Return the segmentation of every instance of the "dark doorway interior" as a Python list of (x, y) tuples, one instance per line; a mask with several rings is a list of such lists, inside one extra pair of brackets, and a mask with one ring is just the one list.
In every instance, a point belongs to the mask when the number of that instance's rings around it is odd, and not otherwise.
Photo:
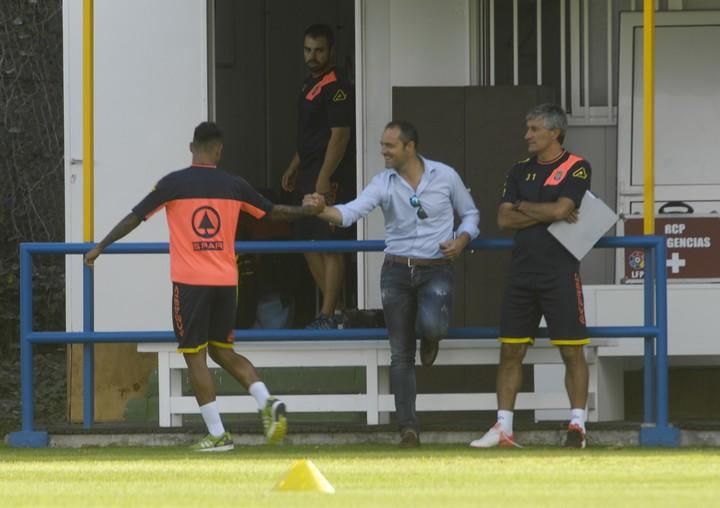
[(297, 98), (302, 81), (307, 72), (303, 60), (303, 32), (308, 25), (315, 23), (326, 23), (334, 28), (336, 36), (336, 64), (353, 74), (354, 38), (354, 0), (254, 0), (215, 0), (215, 90), (216, 120), (224, 130), (227, 140), (224, 156), (225, 166), (242, 174), (250, 183), (259, 188), (267, 187), (280, 191), (280, 179), (294, 152), (297, 116), (296, 111)]
[[(213, 35), (214, 59), (214, 85), (215, 119), (225, 133), (223, 167), (242, 176), (277, 202), (288, 202), (289, 198), (281, 189), (281, 178), (295, 151), (298, 94), (307, 71), (303, 59), (303, 32), (312, 23), (326, 23), (335, 30), (335, 63), (352, 77), (354, 49), (354, 0), (215, 0)], [(317, 299), (314, 284), (302, 260), (290, 259), (293, 255), (284, 255), (289, 259), (278, 266), (293, 267), (287, 279), (294, 297), (292, 326), (303, 326), (315, 316)], [(349, 262), (344, 300), (348, 307), (356, 306), (356, 263)], [(272, 235), (263, 230), (258, 239), (285, 239), (281, 230), (273, 228)], [(240, 294), (253, 289), (243, 287), (242, 276)], [(250, 267), (245, 272), (252, 272), (256, 267)], [(246, 274), (245, 281), (253, 278)]]

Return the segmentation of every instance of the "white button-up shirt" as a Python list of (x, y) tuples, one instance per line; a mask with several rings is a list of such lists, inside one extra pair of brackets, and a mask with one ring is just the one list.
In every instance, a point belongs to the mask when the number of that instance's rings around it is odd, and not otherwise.
[[(393, 169), (388, 169), (376, 175), (356, 199), (346, 204), (335, 205), (342, 216), (342, 227), (348, 227), (370, 213), (375, 207), (380, 206), (384, 214), (386, 253), (399, 256), (428, 259), (441, 258), (440, 243), (466, 232), (472, 240), (479, 235), (479, 213), (470, 194), (456, 171), (448, 165), (420, 157), (424, 166), (424, 171), (416, 191)], [(416, 195), (428, 218), (422, 219), (417, 216), (418, 208), (411, 205), (412, 195)], [(456, 232), (453, 231), (455, 210), (461, 220)]]

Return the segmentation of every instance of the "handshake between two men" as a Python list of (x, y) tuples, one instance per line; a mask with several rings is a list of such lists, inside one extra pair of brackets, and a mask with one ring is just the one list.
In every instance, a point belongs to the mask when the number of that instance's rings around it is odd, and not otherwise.
[(306, 194), (303, 198), (302, 205), (303, 207), (312, 208), (317, 215), (321, 215), (324, 211), (328, 210), (325, 199), (323, 195), (319, 193), (313, 193), (311, 194)]

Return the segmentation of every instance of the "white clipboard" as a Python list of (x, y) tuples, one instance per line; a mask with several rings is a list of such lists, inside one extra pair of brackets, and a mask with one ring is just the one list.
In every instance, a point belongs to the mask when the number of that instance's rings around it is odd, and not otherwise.
[(588, 253), (597, 242), (618, 220), (618, 215), (601, 200), (589, 191), (586, 191), (578, 211), (578, 222), (570, 223), (564, 220), (555, 222), (548, 227), (548, 231), (575, 257), (580, 260)]

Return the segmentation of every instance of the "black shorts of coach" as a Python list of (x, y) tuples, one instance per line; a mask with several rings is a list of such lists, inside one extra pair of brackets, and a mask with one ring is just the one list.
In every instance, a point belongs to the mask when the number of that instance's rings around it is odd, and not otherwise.
[(552, 344), (557, 346), (574, 345), (583, 345), (588, 343), (581, 278), (578, 272), (560, 272), (558, 273), (523, 273), (511, 274), (507, 283), (502, 301), (499, 339), (501, 343), (516, 344), (533, 344), (537, 335), (541, 317), (545, 317)]
[(237, 286), (202, 286), (173, 283), (172, 312), (173, 327), (178, 343), (178, 352), (185, 353), (195, 353), (210, 345), (225, 348), (232, 348), (234, 339), (233, 328), (235, 321), (237, 302)]

